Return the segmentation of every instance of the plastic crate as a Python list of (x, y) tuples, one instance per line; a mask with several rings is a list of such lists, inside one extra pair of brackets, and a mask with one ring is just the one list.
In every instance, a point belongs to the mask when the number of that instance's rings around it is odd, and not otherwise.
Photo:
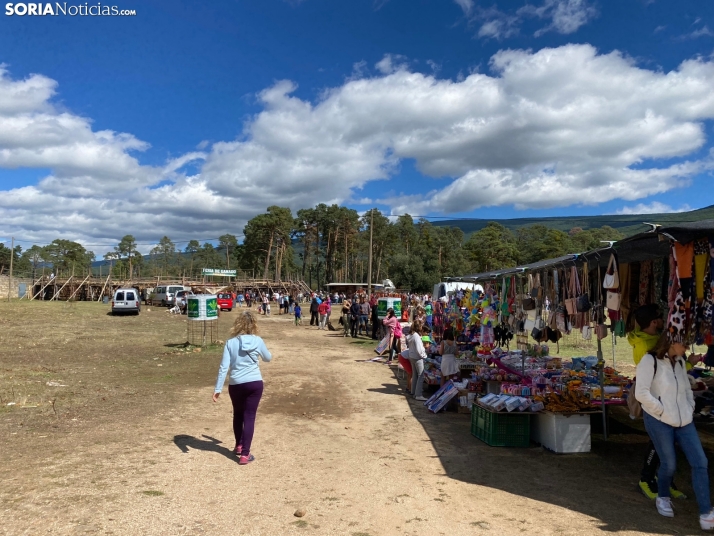
[(472, 407), (472, 413), (471, 434), (491, 446), (514, 447), (528, 447), (530, 443), (530, 415), (521, 413), (504, 414), (491, 412), (475, 403)]

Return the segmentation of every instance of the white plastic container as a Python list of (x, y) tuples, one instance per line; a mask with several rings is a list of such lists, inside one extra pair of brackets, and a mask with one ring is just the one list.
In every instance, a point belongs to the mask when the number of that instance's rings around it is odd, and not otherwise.
[(566, 415), (547, 412), (534, 415), (531, 424), (531, 439), (549, 450), (558, 453), (578, 453), (591, 452), (591, 432), (590, 415), (577, 414)]

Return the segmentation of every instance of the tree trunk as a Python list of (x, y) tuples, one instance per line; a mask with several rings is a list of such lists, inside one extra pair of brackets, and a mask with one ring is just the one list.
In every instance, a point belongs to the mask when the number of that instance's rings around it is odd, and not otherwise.
[(303, 239), (304, 244), (303, 261), (302, 271), (301, 272), (303, 281), (305, 278), (305, 274), (307, 265), (309, 261), (310, 251), (310, 241), (307, 229), (305, 235)]
[(333, 268), (333, 258), (334, 254), (333, 241), (333, 233), (329, 230), (327, 240), (327, 247), (325, 259), (325, 279), (326, 283), (332, 282)]
[(380, 281), (381, 262), (382, 258), (382, 253), (381, 248), (379, 253), (378, 260), (378, 265), (376, 275), (376, 281)]
[(281, 245), (276, 250), (276, 281), (280, 282), (281, 280), (282, 263), (284, 255), (285, 247), (285, 243), (281, 241)]
[(266, 258), (263, 277), (264, 280), (267, 280), (268, 276), (269, 263), (270, 261), (274, 236), (275, 231), (272, 231), (270, 237), (269, 245), (267, 253)]

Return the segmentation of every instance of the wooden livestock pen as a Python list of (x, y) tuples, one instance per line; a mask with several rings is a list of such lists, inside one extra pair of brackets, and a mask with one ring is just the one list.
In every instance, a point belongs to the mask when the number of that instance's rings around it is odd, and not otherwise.
[(116, 288), (131, 287), (138, 289), (143, 301), (147, 298), (150, 292), (158, 286), (178, 285), (191, 287), (194, 292), (214, 294), (223, 291), (241, 293), (252, 291), (264, 293), (299, 294), (309, 294), (311, 291), (308, 285), (302, 280), (271, 281), (266, 279), (240, 279), (223, 282), (213, 281), (208, 278), (197, 280), (181, 278), (170, 279), (150, 278), (138, 278), (131, 280), (117, 280), (110, 277), (102, 278), (90, 275), (86, 276), (55, 277), (44, 275), (34, 281), (23, 299), (52, 301), (57, 300), (100, 301), (105, 297), (111, 298)]

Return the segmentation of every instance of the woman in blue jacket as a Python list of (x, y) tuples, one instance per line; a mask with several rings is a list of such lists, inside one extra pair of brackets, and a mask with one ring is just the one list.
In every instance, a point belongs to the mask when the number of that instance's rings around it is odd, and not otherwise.
[(236, 442), (234, 452), (239, 458), (239, 464), (246, 465), (255, 459), (250, 450), (253, 437), (257, 411), (263, 391), (263, 383), (259, 365), (259, 359), (268, 362), (273, 358), (261, 337), (257, 336), (258, 328), (256, 315), (251, 311), (245, 311), (237, 317), (230, 333), (232, 338), (226, 342), (212, 401), (217, 402), (223, 387), (226, 376), (229, 372), (229, 393), (233, 407), (233, 425)]

